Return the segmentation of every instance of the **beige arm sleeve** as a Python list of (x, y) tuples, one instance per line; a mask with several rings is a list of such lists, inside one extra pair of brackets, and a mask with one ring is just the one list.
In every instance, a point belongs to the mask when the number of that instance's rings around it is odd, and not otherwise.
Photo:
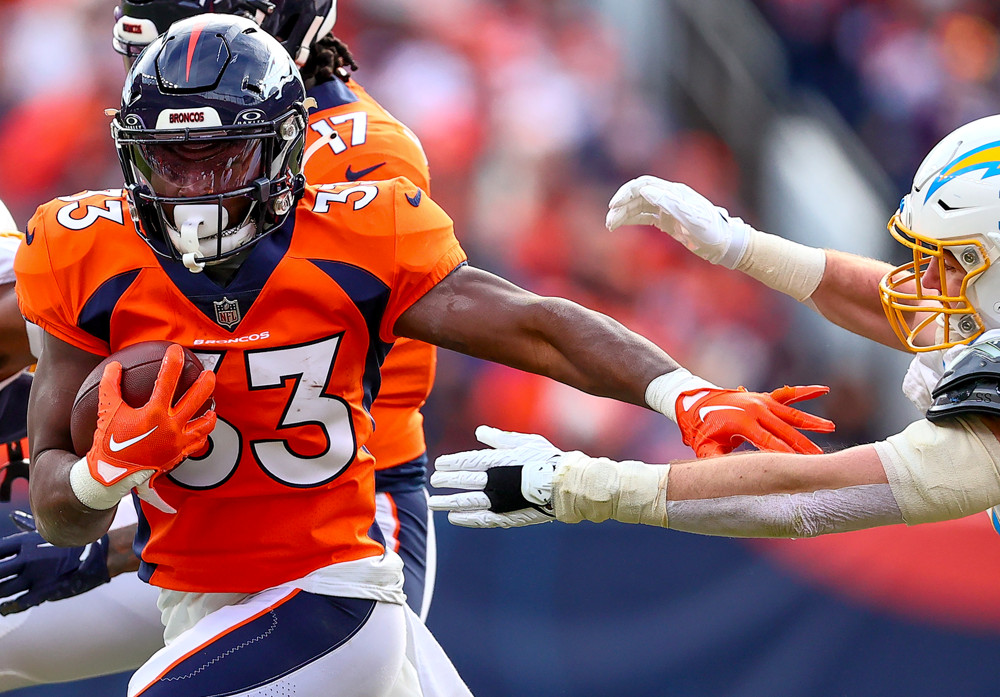
[(1000, 443), (980, 418), (959, 418), (936, 424), (923, 420), (915, 422), (902, 432), (874, 445), (885, 469), (888, 480), (906, 523), (914, 524), (960, 518), (986, 510), (1000, 502)]
[(605, 458), (592, 458), (580, 452), (569, 452), (562, 456), (553, 477), (552, 488), (552, 504), (557, 520), (573, 524), (582, 521), (601, 522), (610, 519), (628, 523), (638, 523), (668, 528), (666, 509), (667, 483), (670, 465), (650, 465), (636, 461), (619, 462)]

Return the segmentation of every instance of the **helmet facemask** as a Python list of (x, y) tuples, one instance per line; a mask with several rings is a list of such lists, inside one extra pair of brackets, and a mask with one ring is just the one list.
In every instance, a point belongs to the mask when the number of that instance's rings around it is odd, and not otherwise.
[[(975, 282), (992, 264), (982, 241), (973, 238), (940, 240), (922, 236), (903, 225), (901, 213), (897, 212), (888, 223), (888, 230), (895, 239), (912, 251), (912, 261), (895, 268), (884, 276), (879, 286), (883, 306), (890, 324), (899, 338), (909, 349), (918, 352), (942, 349), (961, 344), (968, 344), (987, 329), (969, 296)], [(956, 263), (966, 272), (959, 283), (949, 282), (948, 266)], [(940, 290), (925, 287), (925, 279), (932, 264), (939, 280)], [(936, 341), (930, 345), (920, 345), (917, 338), (929, 328), (935, 329)]]
[(292, 112), (271, 123), (221, 131), (194, 129), (170, 130), (128, 129), (116, 121), (113, 127), (130, 199), (147, 239), (167, 241), (166, 251), (193, 272), (238, 254), (278, 226), (301, 193), (301, 160), (305, 115)]
[[(986, 331), (1000, 330), (1000, 249), (1000, 116), (989, 116), (961, 126), (937, 143), (918, 166), (910, 192), (902, 199), (899, 210), (889, 224), (890, 234), (912, 252), (913, 261), (889, 272), (880, 283), (880, 294), (888, 320), (903, 343), (912, 351), (926, 351), (970, 343)], [(940, 293), (925, 286), (928, 271), (941, 277)]]

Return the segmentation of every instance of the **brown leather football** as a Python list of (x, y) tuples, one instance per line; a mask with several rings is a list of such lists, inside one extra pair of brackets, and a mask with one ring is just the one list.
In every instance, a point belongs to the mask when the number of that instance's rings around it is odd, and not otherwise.
[[(75, 452), (82, 457), (90, 450), (97, 421), (99, 386), (106, 365), (114, 360), (122, 364), (121, 393), (124, 401), (133, 408), (139, 408), (147, 403), (152, 392), (165, 352), (172, 342), (164, 341), (148, 341), (134, 344), (114, 353), (97, 365), (84, 381), (78, 392), (73, 406), (71, 420), (71, 433)], [(194, 382), (203, 370), (202, 362), (189, 350), (184, 347), (185, 361), (173, 400), (174, 405)], [(209, 399), (199, 413), (203, 413), (212, 405)]]

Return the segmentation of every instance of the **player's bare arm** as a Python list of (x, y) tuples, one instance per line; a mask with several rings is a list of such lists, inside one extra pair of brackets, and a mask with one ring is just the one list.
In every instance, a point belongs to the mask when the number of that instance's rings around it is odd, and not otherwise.
[(29, 402), (28, 433), (31, 449), (29, 494), (39, 532), (52, 543), (65, 546), (78, 546), (94, 541), (108, 531), (116, 507), (100, 512), (84, 506), (70, 487), (70, 470), (80, 458), (74, 453), (70, 429), (71, 413), (77, 390), (89, 373), (104, 358), (82, 350), (46, 333), (43, 340), (42, 356), (38, 361)]
[(121, 397), (121, 363), (109, 362), (100, 380), (100, 403), (92, 445), (85, 454), (76, 452), (70, 427), (73, 407), (80, 386), (102, 359), (46, 333), (29, 405), (28, 430), (32, 450), (29, 492), (39, 532), (55, 545), (76, 546), (94, 541), (108, 531), (119, 501), (134, 488), (140, 488), (140, 495), (154, 496), (148, 484), (153, 475), (170, 469), (203, 446), (215, 423), (215, 412), (202, 410), (214, 387), (214, 374), (205, 370), (176, 403), (171, 403), (186, 360), (181, 346), (172, 345), (165, 354), (148, 403), (134, 410)]
[[(394, 330), (399, 334), (552, 378), (589, 393), (655, 409), (678, 423), (685, 441), (700, 457), (728, 452), (745, 439), (760, 448), (801, 452), (820, 452), (798, 429), (829, 432), (834, 424), (792, 408), (789, 404), (825, 393), (826, 387), (786, 387), (768, 394), (721, 389), (689, 373), (653, 343), (631, 331), (613, 319), (564, 299), (538, 296), (492, 274), (469, 266), (460, 266), (401, 315)], [(703, 407), (724, 407), (725, 418), (717, 410)]]
[(879, 294), (879, 281), (893, 268), (885, 262), (827, 248), (825, 252), (825, 271), (819, 285), (809, 298), (817, 311), (828, 320), (847, 330), (897, 350), (905, 349), (887, 322)]
[(475, 527), (516, 526), (557, 518), (565, 522), (616, 520), (718, 535), (766, 537), (803, 537), (903, 522), (913, 524), (961, 518), (1000, 505), (1000, 409), (992, 398), (1000, 385), (1000, 339), (995, 336), (960, 351), (931, 391), (932, 400), (925, 417), (884, 440), (829, 454), (798, 456), (770, 453), (737, 454), (705, 461), (651, 465), (640, 462), (620, 462), (557, 449), (540, 436), (506, 433), (482, 426), (476, 435), (492, 449), (439, 457), (432, 485), (471, 491), (432, 499), (431, 506), (448, 512), (453, 523)]
[(488, 272), (469, 266), (461, 266), (453, 272), (402, 315), (395, 327), (399, 334), (480, 358), (549, 377), (590, 393), (646, 407), (645, 389), (656, 376), (677, 370), (679, 366), (670, 356), (646, 339), (630, 331), (613, 319), (565, 299), (538, 296)]
[(133, 543), (138, 526), (135, 524), (112, 530), (108, 533), (109, 540), (107, 562), (109, 576), (113, 578), (119, 574), (138, 571), (141, 562), (133, 550)]

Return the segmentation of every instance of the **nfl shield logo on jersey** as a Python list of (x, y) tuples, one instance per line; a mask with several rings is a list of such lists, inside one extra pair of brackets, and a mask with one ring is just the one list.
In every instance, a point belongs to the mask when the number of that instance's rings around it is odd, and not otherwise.
[(241, 321), (241, 316), (238, 301), (229, 299), (225, 297), (221, 300), (213, 302), (217, 323), (231, 329)]

